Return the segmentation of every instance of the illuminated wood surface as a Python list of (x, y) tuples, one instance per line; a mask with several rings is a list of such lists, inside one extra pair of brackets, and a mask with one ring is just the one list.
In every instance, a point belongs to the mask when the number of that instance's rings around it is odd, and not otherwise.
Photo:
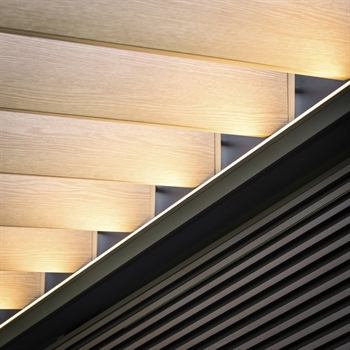
[(160, 127), (71, 118), (0, 111), (0, 122), (1, 172), (79, 178), (102, 179), (169, 186), (190, 187), (195, 187), (212, 176), (214, 172), (214, 134), (194, 131)]
[(1, 107), (11, 109), (103, 118), (146, 123), (185, 127), (205, 131), (261, 137), (269, 136), (288, 122), (287, 99), (287, 74), (242, 68), (229, 65), (121, 50), (117, 49), (44, 39), (20, 36), (1, 33), (2, 50), (1, 79), (2, 94)]
[(151, 186), (143, 185), (138, 185), (108, 181), (70, 179), (49, 177), (0, 174), (1, 192), (1, 205), (0, 222), (2, 226), (45, 228), (51, 228), (104, 231), (131, 232), (150, 219)]
[(0, 271), (0, 309), (21, 309), (33, 301), (41, 295), (42, 291), (42, 278), (41, 273), (29, 272), (16, 272)]
[(0, 270), (5, 271), (55, 272), (68, 273), (74, 272), (92, 260), (92, 245), (93, 233), (89, 231), (41, 229), (32, 228), (10, 227), (0, 227)]
[(349, 32), (349, 0), (271, 1), (253, 0), (249, 1), (233, 0), (202, 1), (186, 0), (179, 1), (147, 0), (121, 1), (111, 0), (54, 0), (39, 0), (35, 1), (19, 0), (1, 0), (1, 22), (3, 27), (74, 38), (82, 38), (107, 43), (115, 43), (128, 46), (132, 50), (148, 48), (167, 51), (176, 55), (183, 53), (194, 55), (200, 59), (214, 60), (220, 58), (234, 61), (239, 64), (300, 74), (343, 79), (350, 78), (349, 53)]

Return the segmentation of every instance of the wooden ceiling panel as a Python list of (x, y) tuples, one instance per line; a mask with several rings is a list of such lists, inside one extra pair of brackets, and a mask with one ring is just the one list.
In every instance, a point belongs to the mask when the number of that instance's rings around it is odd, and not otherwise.
[(0, 287), (1, 291), (0, 296), (0, 309), (11, 309), (18, 310), (23, 308), (40, 296), (42, 295), (43, 289), (43, 282), (42, 273), (28, 272), (16, 272), (0, 271)]
[(350, 40), (349, 5), (348, 0), (276, 1), (253, 0), (249, 1), (234, 0), (230, 1), (218, 0), (191, 1), (135, 0), (131, 1), (113, 0), (54, 0), (39, 0), (35, 1), (17, 0), (1, 0), (2, 26), (14, 30), (22, 30), (61, 36), (65, 38), (80, 38), (107, 43), (121, 44), (132, 50), (150, 48), (176, 55), (183, 53), (193, 55), (199, 59), (213, 60), (220, 58), (233, 61), (237, 64), (246, 65), (300, 74), (343, 79), (350, 78), (349, 51)]
[(0, 270), (5, 271), (53, 272), (64, 273), (73, 273), (93, 259), (93, 232), (89, 231), (41, 229), (17, 227), (0, 227)]
[(1, 192), (1, 205), (0, 222), (2, 226), (42, 228), (50, 228), (104, 231), (131, 232), (151, 218), (152, 186), (138, 185), (108, 181), (87, 180), (5, 174), (0, 174)]
[(103, 118), (134, 122), (167, 125), (221, 133), (261, 137), (269, 136), (288, 122), (287, 101), (287, 74), (256, 70), (215, 63), (128, 51), (105, 47), (95, 46), (1, 33), (2, 54), (1, 75), (2, 96), (1, 107), (11, 109)]
[(187, 130), (103, 121), (0, 111), (0, 119), (1, 172), (11, 173), (94, 179), (100, 179), (169, 186), (190, 187), (196, 187), (214, 174), (214, 134)]

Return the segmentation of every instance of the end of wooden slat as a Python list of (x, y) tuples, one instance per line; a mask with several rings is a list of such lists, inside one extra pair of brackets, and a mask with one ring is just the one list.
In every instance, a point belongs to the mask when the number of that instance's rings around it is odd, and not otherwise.
[(288, 74), (287, 77), (287, 90), (288, 98), (287, 96), (288, 106), (288, 121), (291, 122), (295, 117), (295, 74)]
[(221, 134), (219, 133), (215, 133), (214, 136), (214, 174), (216, 174), (220, 172), (221, 170)]
[(44, 294), (45, 294), (45, 284), (46, 274), (47, 273), (43, 272), (40, 275), (40, 296)]
[(98, 231), (92, 231), (92, 260), (96, 259), (97, 255), (98, 241)]
[(151, 219), (155, 216), (156, 202), (155, 204), (156, 198), (156, 187), (155, 185), (151, 185), (150, 188), (150, 219)]

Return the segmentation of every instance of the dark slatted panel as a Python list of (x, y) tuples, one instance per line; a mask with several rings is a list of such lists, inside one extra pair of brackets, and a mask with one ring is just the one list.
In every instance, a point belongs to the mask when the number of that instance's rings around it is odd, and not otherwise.
[(349, 205), (350, 201), (349, 186), (349, 167), (343, 163), (302, 188), (251, 223), (232, 232), (219, 244), (215, 244), (197, 259), (189, 263), (168, 278), (112, 313), (98, 327), (94, 326), (84, 339), (75, 343), (73, 348), (92, 349), (112, 348), (119, 349), (263, 349), (292, 349), (296, 348), (315, 349), (326, 344), (326, 348), (340, 348), (349, 341), (349, 264)]

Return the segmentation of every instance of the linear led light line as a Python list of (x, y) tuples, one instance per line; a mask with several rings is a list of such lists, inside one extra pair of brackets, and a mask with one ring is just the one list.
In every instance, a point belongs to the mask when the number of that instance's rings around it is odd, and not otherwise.
[(0, 329), (8, 324), (44, 299), (49, 298), (55, 291), (63, 286), (76, 277), (83, 274), (87, 269), (100, 261), (104, 257), (136, 235), (149, 227), (156, 221), (160, 221), (162, 217), (166, 216), (170, 211), (176, 207), (181, 206), (182, 203), (191, 200), (189, 198), (193, 197), (205, 187), (209, 187), (214, 184), (215, 180), (233, 168), (244, 164), (244, 160), (252, 154), (257, 152), (268, 143), (272, 142), (274, 139), (297, 123), (330, 99), (350, 86), (350, 81), (349, 81), (309, 109), (285, 126), (263, 141), (258, 145), (246, 153), (227, 167), (202, 184), (158, 215), (137, 229), (115, 245), (95, 259), (77, 271), (65, 280), (37, 299), (0, 325)]

